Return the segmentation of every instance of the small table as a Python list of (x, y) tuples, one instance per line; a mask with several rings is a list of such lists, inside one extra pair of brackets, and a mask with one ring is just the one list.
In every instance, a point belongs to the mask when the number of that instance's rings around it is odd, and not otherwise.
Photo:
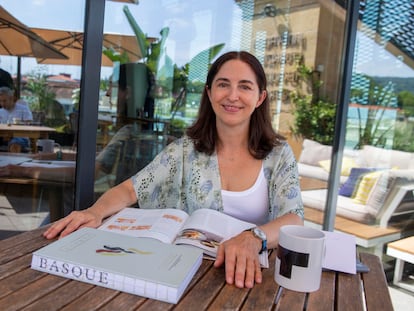
[(407, 262), (414, 264), (414, 236), (406, 238), (393, 242), (387, 244), (387, 255), (391, 256), (396, 258), (395, 269), (394, 271), (393, 284), (404, 289), (414, 292), (414, 283), (410, 284), (402, 282), (404, 263)]
[(214, 268), (211, 260), (203, 260), (202, 265), (190, 283), (179, 303), (175, 305), (77, 281), (45, 273), (30, 269), (31, 256), (32, 252), (52, 242), (40, 236), (46, 228), (40, 228), (0, 241), (0, 304), (2, 311), (24, 308), (28, 310), (189, 310), (302, 310), (351, 310), (393, 310), (384, 272), (380, 259), (372, 254), (360, 253), (360, 260), (370, 268), (370, 272), (353, 275), (330, 271), (323, 271), (321, 285), (318, 291), (307, 294), (283, 289), (279, 295), (279, 287), (274, 280), (274, 265), (276, 252), (272, 251), (270, 257), (270, 268), (263, 270), (263, 283), (255, 285), (253, 289), (240, 289), (225, 283), (223, 268)]
[[(33, 213), (37, 208), (36, 201), (42, 199), (40, 195), (38, 199), (38, 188), (41, 187), (45, 190), (49, 201), (50, 213), (50, 218), (52, 222), (64, 216), (64, 203), (63, 190), (69, 187), (73, 187), (73, 181), (69, 180), (47, 180), (35, 178), (23, 177), (0, 177), (0, 184), (6, 185), (10, 184), (25, 185), (30, 185), (33, 187), (32, 196), (32, 207)], [(25, 166), (52, 167), (58, 168), (69, 167), (73, 167), (75, 170), (76, 161), (66, 161), (40, 160), (34, 159), (34, 155), (30, 154), (25, 154), (23, 157), (21, 153), (17, 154), (7, 153), (0, 153), (0, 166), (5, 166), (9, 164)]]
[(29, 137), (33, 154), (37, 152), (37, 147), (36, 143), (38, 139), (47, 139), (50, 132), (56, 132), (56, 129), (44, 126), (20, 125), (11, 124), (11, 125), (4, 124), (0, 124), (0, 136), (8, 140), (14, 137)]

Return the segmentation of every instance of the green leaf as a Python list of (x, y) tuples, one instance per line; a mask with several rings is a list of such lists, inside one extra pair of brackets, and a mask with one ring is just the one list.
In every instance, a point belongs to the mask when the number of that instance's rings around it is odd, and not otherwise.
[(146, 36), (139, 26), (135, 19), (132, 15), (127, 5), (126, 7), (126, 4), (123, 8), (124, 13), (131, 27), (134, 32), (141, 52), (144, 59), (148, 56), (148, 49), (147, 38)]

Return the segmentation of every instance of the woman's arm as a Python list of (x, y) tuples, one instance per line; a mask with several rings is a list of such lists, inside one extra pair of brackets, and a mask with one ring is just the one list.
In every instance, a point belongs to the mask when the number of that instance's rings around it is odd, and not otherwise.
[(266, 233), (267, 239), (267, 246), (269, 249), (278, 247), (279, 235), (279, 230), (281, 226), (288, 225), (304, 225), (303, 219), (299, 216), (293, 213), (289, 213), (277, 218), (270, 222), (259, 227)]

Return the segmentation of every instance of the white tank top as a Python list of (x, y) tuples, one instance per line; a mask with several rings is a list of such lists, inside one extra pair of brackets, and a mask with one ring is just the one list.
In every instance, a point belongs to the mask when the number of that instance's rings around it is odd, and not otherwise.
[(264, 175), (263, 165), (258, 177), (254, 185), (249, 189), (242, 191), (233, 191), (221, 190), (224, 210), (224, 213), (239, 219), (260, 225), (265, 224), (268, 218), (268, 188), (267, 181)]

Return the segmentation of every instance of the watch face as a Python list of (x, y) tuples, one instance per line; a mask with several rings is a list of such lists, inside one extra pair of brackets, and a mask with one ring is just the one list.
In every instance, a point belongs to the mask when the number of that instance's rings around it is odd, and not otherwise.
[(254, 234), (262, 240), (266, 240), (266, 236), (265, 233), (259, 228), (257, 227), (253, 229)]

